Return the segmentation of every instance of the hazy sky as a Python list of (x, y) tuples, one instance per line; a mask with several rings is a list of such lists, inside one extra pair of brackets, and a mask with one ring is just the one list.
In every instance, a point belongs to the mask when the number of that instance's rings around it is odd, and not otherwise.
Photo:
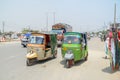
[[(42, 28), (46, 28), (47, 18), (47, 12), (48, 14), (48, 26), (50, 31), (51, 27), (54, 23), (53, 13), (55, 12), (55, 23), (60, 23), (60, 22), (69, 24), (69, 25), (73, 26), (73, 31), (81, 31), (79, 32), (88, 31), (93, 31), (101, 28), (104, 27), (104, 24), (108, 25), (111, 22), (113, 22), (114, 14), (114, 6), (115, 0), (0, 0), (0, 28), (2, 31), (2, 23), (4, 20), (5, 24), (5, 31), (20, 31), (25, 27), (30, 27), (31, 29), (35, 29), (39, 30)], [(117, 21), (120, 22), (120, 0), (116, 0), (117, 8)]]

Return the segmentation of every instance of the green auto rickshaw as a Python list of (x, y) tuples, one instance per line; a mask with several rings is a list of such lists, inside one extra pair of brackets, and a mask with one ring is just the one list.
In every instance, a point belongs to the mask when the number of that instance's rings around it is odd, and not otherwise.
[(50, 58), (56, 58), (57, 56), (57, 40), (56, 36), (58, 36), (56, 34), (45, 32), (47, 33), (33, 33), (31, 34), (29, 43), (27, 45), (27, 56), (26, 54), (27, 61), (26, 62), (27, 66), (29, 66), (33, 64), (34, 62), (47, 59)]
[(74, 62), (84, 59), (86, 62), (88, 55), (87, 38), (86, 35), (87, 34), (75, 32), (68, 32), (64, 34), (64, 38), (62, 46), (62, 56), (66, 62), (65, 64), (67, 68), (70, 68), (74, 63)]

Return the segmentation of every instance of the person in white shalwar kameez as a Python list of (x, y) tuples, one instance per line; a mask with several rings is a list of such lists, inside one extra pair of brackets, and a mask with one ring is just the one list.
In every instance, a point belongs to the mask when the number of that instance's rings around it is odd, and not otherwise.
[(109, 37), (107, 37), (105, 41), (105, 50), (106, 56), (105, 54), (105, 59), (107, 59), (107, 57), (109, 50), (108, 52), (109, 41)]

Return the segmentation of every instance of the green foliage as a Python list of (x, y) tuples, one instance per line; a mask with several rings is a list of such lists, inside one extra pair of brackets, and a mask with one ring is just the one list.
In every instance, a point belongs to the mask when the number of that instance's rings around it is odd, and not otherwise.
[(31, 31), (27, 28), (23, 28), (22, 31), (23, 35), (24, 34), (28, 32), (29, 32)]
[(0, 29), (0, 31), (0, 36), (2, 33)]
[(28, 28), (23, 28), (22, 31), (23, 34), (30, 32), (38, 33), (40, 31), (38, 30), (31, 30)]

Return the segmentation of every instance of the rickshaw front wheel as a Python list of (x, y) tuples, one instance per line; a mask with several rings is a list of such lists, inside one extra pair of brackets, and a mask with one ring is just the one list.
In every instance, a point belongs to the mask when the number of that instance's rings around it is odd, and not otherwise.
[(29, 66), (33, 65), (33, 61), (31, 59), (27, 59), (26, 64), (28, 66)]
[(66, 67), (68, 68), (72, 67), (70, 65), (70, 61), (68, 59), (66, 62)]
[(74, 65), (74, 60), (73, 59), (71, 60), (67, 60), (66, 63), (66, 67), (69, 68), (73, 65)]

